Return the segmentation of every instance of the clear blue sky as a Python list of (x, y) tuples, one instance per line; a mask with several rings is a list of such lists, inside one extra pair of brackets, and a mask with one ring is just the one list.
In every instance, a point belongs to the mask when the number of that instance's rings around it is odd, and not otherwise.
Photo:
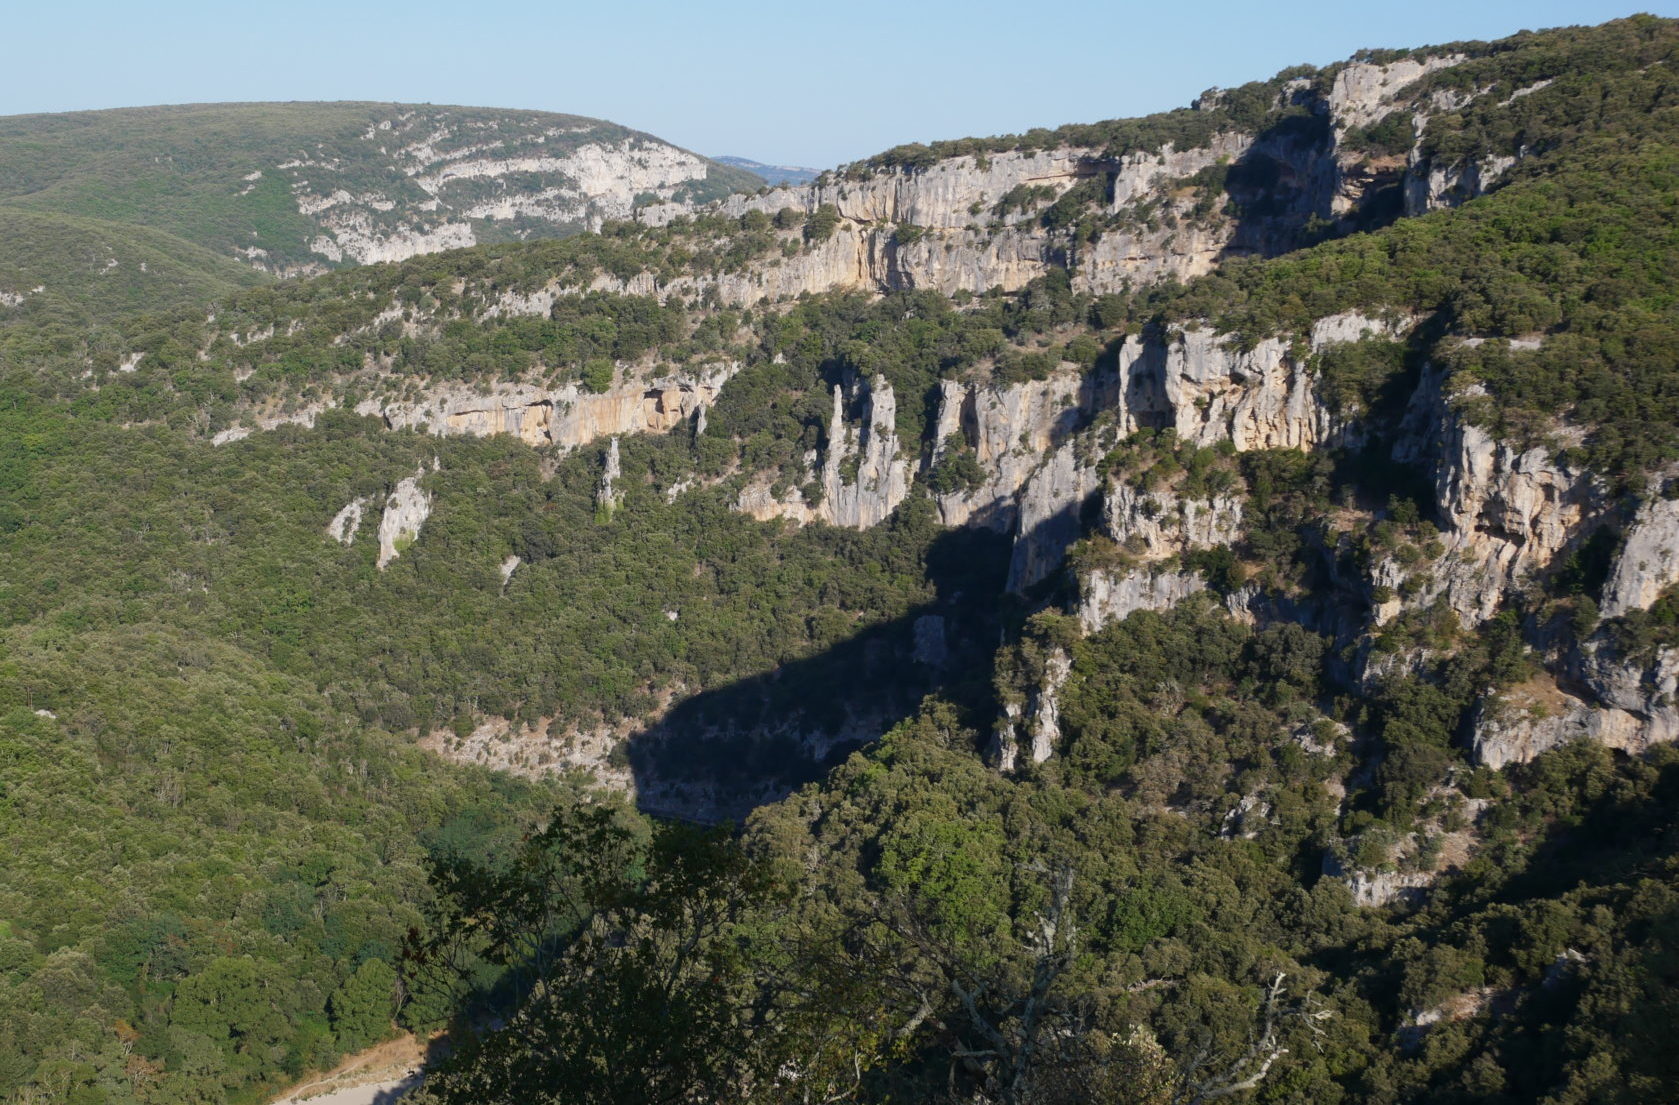
[(517, 0), (477, 5), (409, 0), (292, 0), (280, 3), (60, 0), (13, 5), (0, 32), (0, 114), (203, 101), (367, 99), (535, 108), (609, 118), (707, 154), (731, 154), (820, 167), (862, 157), (895, 144), (1141, 114), (1185, 104), (1204, 88), (1262, 78), (1295, 63), (1327, 64), (1363, 47), (1395, 47), (1507, 35), (1521, 29), (1604, 21), (1640, 10), (1679, 16), (1679, 0), (1639, 3), (1574, 0), (1413, 0), (1403, 3), (1285, 5), (1219, 0), (992, 2), (988, 0), (855, 0), (851, 3), (611, 0), (595, 3)]

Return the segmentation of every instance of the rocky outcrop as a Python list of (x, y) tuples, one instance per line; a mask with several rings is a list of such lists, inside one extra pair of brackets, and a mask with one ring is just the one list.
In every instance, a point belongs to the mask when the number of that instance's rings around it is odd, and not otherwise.
[(326, 531), (327, 535), (334, 540), (347, 546), (352, 544), (362, 521), (366, 500), (358, 498), (345, 505), (334, 517), (328, 525)]
[[(1119, 348), (1113, 377), (1092, 380), (1081, 393), (1090, 399), (1076, 411), (1076, 420), (1102, 413), (1107, 433), (1123, 435), (1145, 428), (1171, 428), (1183, 440), (1206, 448), (1227, 441), (1238, 449), (1311, 448), (1356, 444), (1362, 431), (1356, 423), (1337, 417), (1318, 396), (1316, 374), (1283, 338), (1268, 338), (1247, 350), (1209, 328), (1195, 326), (1128, 337)], [(1035, 469), (1017, 497), (1016, 552), (1010, 576), (1010, 589), (1020, 592), (1058, 568), (1067, 547), (1080, 535), (1079, 512), (1097, 485), (1094, 456), (1102, 450), (1093, 442), (1072, 441), (1049, 454)], [(1412, 319), (1380, 320), (1350, 313), (1320, 319), (1305, 342), (1308, 352), (1371, 335), (1393, 336), (1410, 328)], [(1217, 529), (1216, 512), (1207, 519)]]
[(1485, 153), (1443, 166), (1422, 160), (1413, 162), (1404, 179), (1404, 207), (1407, 216), (1416, 216), (1442, 209), (1456, 207), (1484, 194), (1517, 163), (1518, 157)]
[[(818, 482), (822, 495), (817, 503), (808, 503), (802, 491), (794, 487), (778, 498), (763, 480), (750, 485), (737, 497), (736, 508), (761, 520), (786, 517), (801, 523), (818, 520), (837, 526), (865, 529), (884, 521), (908, 495), (911, 474), (910, 461), (904, 456), (896, 425), (896, 398), (888, 381), (882, 376), (866, 381), (855, 379), (833, 386), (831, 416), (819, 471), (807, 471), (808, 480)], [(815, 467), (816, 456), (806, 456), (807, 469)]]
[(1592, 736), (1604, 743), (1631, 751), (1641, 751), (1651, 745), (1679, 740), (1679, 648), (1660, 648), (1645, 656), (1623, 656), (1606, 642), (1600, 640), (1587, 645), (1580, 669), (1585, 685), (1601, 705)]
[(1630, 612), (1649, 608), (1665, 589), (1679, 583), (1679, 499), (1656, 496), (1648, 499), (1638, 510), (1629, 528), (1603, 592), (1601, 612), (1605, 618), (1620, 617)]
[(1171, 490), (1138, 490), (1122, 481), (1109, 484), (1101, 512), (1101, 532), (1118, 546), (1124, 563), (1116, 568), (1087, 568), (1078, 579), (1078, 620), (1088, 634), (1143, 610), (1166, 610), (1208, 587), (1198, 572), (1178, 571), (1163, 563), (1190, 549), (1227, 545), (1241, 536), (1242, 500), (1232, 495), (1217, 495), (1211, 499), (1185, 499)]
[(628, 218), (637, 201), (677, 199), (704, 185), (716, 167), (700, 157), (646, 135), (628, 133), (612, 125), (578, 117), (388, 104), (359, 137), (345, 137), (338, 146), (290, 157), (246, 176), (243, 195), (276, 179), (290, 192), (298, 214), (316, 228), (306, 247), (318, 261), (282, 263), (260, 245), (237, 251), (251, 264), (280, 275), (296, 275), (341, 263), (386, 262), (508, 237), (550, 236), (597, 228), (606, 220)]
[(1142, 561), (1158, 561), (1191, 549), (1231, 544), (1239, 537), (1244, 509), (1244, 499), (1228, 494), (1204, 499), (1184, 498), (1171, 489), (1141, 491), (1120, 480), (1110, 484), (1103, 507), (1103, 528), (1108, 536), (1129, 554)]
[[(1427, 98), (1414, 94), (1414, 83), (1434, 72), (1462, 63), (1465, 55), (1455, 54), (1418, 58), (1403, 58), (1381, 65), (1358, 61), (1340, 67), (1326, 100), (1338, 141), (1351, 128), (1369, 127), (1395, 111), (1406, 111), (1416, 133), (1421, 135), (1431, 117), (1456, 112), (1485, 93), (1485, 89), (1472, 90), (1450, 89), (1437, 91)], [(1462, 204), (1487, 192), (1519, 158), (1481, 150), (1449, 164), (1438, 164), (1414, 149), (1404, 158), (1395, 158), (1406, 216), (1414, 216)], [(1346, 193), (1355, 158), (1342, 160), (1342, 192)], [(1520, 91), (1504, 104), (1549, 85), (1545, 80)], [(1337, 205), (1337, 214), (1347, 213), (1345, 204)]]
[(1551, 747), (1592, 736), (1594, 710), (1588, 703), (1563, 691), (1548, 673), (1542, 673), (1523, 684), (1484, 698), (1478, 705), (1471, 723), (1470, 752), (1475, 762), (1496, 769), (1514, 763), (1528, 762)]
[(1059, 695), (1071, 671), (1071, 659), (1062, 649), (1054, 649), (1045, 660), (1043, 670), (1024, 702), (1007, 704), (994, 736), (993, 755), (998, 769), (1006, 773), (1020, 769), (1020, 753), (1025, 749), (1032, 763), (1043, 763), (1052, 756), (1061, 736), (1059, 720)]
[(1093, 458), (1084, 457), (1072, 442), (1055, 449), (1027, 482), (1018, 499), (1016, 533), (1006, 589), (1018, 595), (1042, 581), (1061, 566), (1066, 551), (1083, 533), (1082, 514), (1085, 504), (1099, 489), (1099, 473)]
[(1102, 531), (1119, 546), (1127, 563), (1125, 567), (1088, 569), (1079, 576), (1077, 615), (1085, 632), (1092, 633), (1139, 610), (1165, 610), (1207, 587), (1199, 573), (1177, 570), (1161, 563), (1191, 549), (1228, 545), (1239, 537), (1243, 512), (1243, 500), (1230, 495), (1204, 499), (1182, 499), (1170, 490), (1141, 492), (1120, 481), (1109, 485), (1103, 509)]
[(1339, 67), (1326, 100), (1337, 130), (1367, 126), (1378, 121), (1392, 110), (1410, 86), (1427, 74), (1462, 63), (1464, 54), (1403, 58), (1383, 64), (1367, 62), (1351, 62)]
[(483, 390), (455, 384), (432, 386), (416, 398), (399, 400), (371, 398), (357, 404), (356, 413), (380, 417), (392, 429), (415, 429), (438, 435), (488, 436), (507, 433), (535, 446), (552, 445), (568, 451), (604, 437), (645, 432), (666, 432), (697, 416), (714, 398), (739, 366), (732, 362), (716, 364), (699, 373), (636, 378), (627, 373), (610, 389), (596, 394), (575, 383), (552, 389), (514, 382), (500, 383)]
[(1339, 443), (1345, 431), (1315, 393), (1315, 375), (1291, 354), (1282, 338), (1265, 338), (1248, 351), (1234, 346), (1229, 338), (1209, 329), (1180, 330), (1166, 341), (1163, 389), (1165, 402), (1179, 437), (1205, 447), (1228, 439), (1238, 450), (1280, 448), (1310, 448)]
[[(1054, 269), (1068, 269), (1081, 289), (1112, 292), (1125, 284), (1171, 277), (1186, 278), (1210, 271), (1230, 244), (1232, 226), (1173, 223), (1126, 220), (1092, 244), (1072, 249), (1064, 237), (1012, 210), (1007, 217), (993, 215), (989, 206), (961, 213), (959, 222), (940, 205), (940, 222), (954, 224), (929, 228), (916, 224), (912, 237), (900, 233), (896, 222), (872, 217), (869, 209), (896, 210), (900, 201), (882, 199), (873, 203), (843, 203), (841, 222), (823, 242), (803, 244), (789, 256), (768, 259), (745, 272), (700, 277), (682, 276), (661, 284), (648, 274), (628, 280), (607, 278), (596, 286), (634, 294), (711, 296), (733, 306), (749, 306), (765, 298), (775, 301), (836, 290), (931, 290), (947, 295), (994, 290), (1015, 291)], [(825, 190), (813, 188), (796, 195), (784, 191), (732, 201), (732, 206), (771, 211), (783, 206), (811, 212), (824, 201)], [(1059, 193), (1078, 181), (1076, 173), (1033, 185)], [(1193, 203), (1169, 198), (1168, 211), (1187, 210)], [(915, 181), (915, 174), (891, 172), (900, 185)], [(920, 212), (926, 205), (911, 202), (901, 206)]]
[(1112, 405), (1111, 381), (1064, 363), (1048, 380), (1024, 382), (1004, 387), (952, 380), (941, 381), (936, 411), (930, 467), (938, 467), (952, 447), (968, 449), (985, 477), (979, 486), (950, 491), (935, 497), (942, 519), (948, 525), (980, 524), (1006, 531), (1013, 528), (1017, 515), (1015, 497), (1039, 465), (1043, 456), (1077, 432), (1099, 408)]
[(893, 390), (884, 377), (876, 377), (865, 385), (860, 383), (852, 389), (850, 407), (860, 408), (856, 421), (846, 421), (847, 397), (840, 386), (834, 387), (829, 439), (822, 475), (824, 495), (819, 511), (822, 519), (834, 525), (865, 529), (884, 521), (909, 493), (910, 462), (904, 457), (896, 426), (896, 401)]
[(1139, 610), (1163, 611), (1206, 589), (1205, 581), (1198, 573), (1168, 570), (1146, 566), (1124, 571), (1094, 570), (1080, 575), (1077, 615), (1085, 633), (1093, 633), (1108, 625), (1118, 623)]
[(1432, 472), (1445, 552), (1432, 568), (1431, 582), (1410, 600), (1423, 607), (1441, 594), (1466, 627), (1477, 625), (1492, 617), (1509, 594), (1554, 562), (1559, 553), (1583, 535), (1583, 520), (1605, 506), (1590, 474), (1559, 462), (1552, 448), (1524, 448), (1496, 440), (1447, 397), (1438, 373), (1429, 372), (1414, 397), (1406, 419), (1413, 436), (1395, 447), (1396, 459), (1419, 463)]
[(424, 475), (423, 470), (414, 476), (402, 479), (388, 496), (380, 522), (377, 567), (382, 570), (418, 538), (421, 528), (431, 512), (432, 496), (419, 487), (419, 481)]
[(619, 441), (618, 437), (613, 437), (603, 459), (602, 473), (596, 490), (595, 503), (597, 514), (609, 517), (616, 509), (621, 499), (621, 495), (616, 486), (616, 482), (622, 475)]
[(1570, 693), (1559, 689), (1546, 674), (1520, 687), (1503, 691), (1481, 702), (1472, 724), (1471, 753), (1476, 762), (1494, 768), (1530, 761), (1543, 752), (1574, 740), (1590, 740), (1632, 753), (1642, 752), (1655, 744), (1679, 740), (1679, 649), (1659, 649), (1647, 657), (1620, 656), (1601, 636), (1583, 646), (1580, 656), (1570, 666)]
[(1420, 900), (1435, 878), (1428, 872), (1415, 872), (1354, 870), (1344, 875), (1344, 879), (1355, 905), (1364, 908), (1378, 908), (1398, 901), (1413, 902)]

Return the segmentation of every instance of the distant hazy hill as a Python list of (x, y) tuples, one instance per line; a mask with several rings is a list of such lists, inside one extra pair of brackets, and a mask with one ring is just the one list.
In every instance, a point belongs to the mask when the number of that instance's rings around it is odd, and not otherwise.
[(714, 159), (725, 165), (750, 172), (762, 178), (772, 185), (791, 184), (795, 185), (811, 183), (822, 170), (797, 166), (771, 165), (746, 158), (731, 156), (724, 156)]
[(493, 241), (564, 236), (628, 214), (639, 201), (707, 199), (762, 184), (759, 178), (610, 122), (545, 112), (373, 103), (262, 103), (158, 107), (0, 118), (0, 211), (10, 232), (0, 247), (0, 309), (57, 297), (109, 308), (111, 273), (134, 283), (120, 298), (126, 302), (171, 302), (188, 289), (245, 282), (248, 269), (288, 276)]

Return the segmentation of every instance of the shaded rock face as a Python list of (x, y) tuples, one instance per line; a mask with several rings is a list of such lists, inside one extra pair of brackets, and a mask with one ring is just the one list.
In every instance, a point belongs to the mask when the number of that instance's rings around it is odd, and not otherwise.
[(952, 380), (940, 382), (929, 468), (937, 467), (953, 446), (971, 450), (985, 478), (977, 487), (956, 490), (935, 496), (941, 519), (949, 525), (979, 524), (1008, 533), (1018, 520), (1016, 496), (1049, 454), (1086, 426), (1096, 413), (1118, 406), (1119, 377), (1109, 373), (1084, 373), (1076, 366), (1064, 363), (1047, 379), (1000, 387)]
[[(1361, 152), (1340, 147), (1348, 129), (1372, 124), (1392, 111), (1415, 80), (1462, 59), (1455, 55), (1346, 66), (1326, 96), (1304, 81), (1284, 91), (1285, 102), (1308, 109), (1261, 135), (1223, 131), (1201, 146), (1181, 150), (1172, 145), (1115, 156), (1091, 146), (948, 157), (923, 168), (886, 168), (723, 200), (708, 210), (734, 218), (752, 211), (809, 213), (830, 205), (841, 217), (832, 239), (813, 250), (751, 272), (697, 281), (679, 278), (663, 289), (650, 279), (621, 285), (642, 294), (693, 294), (712, 290), (731, 306), (842, 288), (929, 289), (944, 293), (1016, 290), (1052, 269), (1067, 269), (1079, 290), (1108, 293), (1131, 283), (1201, 275), (1229, 256), (1279, 253), (1301, 245), (1314, 219), (1353, 225), (1380, 215), (1382, 185), (1419, 194), (1421, 208), (1485, 190), (1503, 169), (1487, 160), (1455, 168), (1403, 163), (1375, 170)], [(1095, 193), (1089, 208), (1112, 222), (1095, 241), (1075, 243), (1040, 219), (1044, 209), (1076, 187)], [(1231, 165), (1230, 194), (1247, 215), (1210, 218), (1197, 210), (1191, 181), (1199, 172)], [(684, 203), (642, 206), (634, 216), (648, 225), (664, 225), (695, 210)], [(919, 233), (900, 242), (898, 225), (914, 226)]]
[(914, 623), (914, 648), (913, 657), (916, 662), (936, 669), (945, 667), (950, 659), (946, 633), (946, 621), (941, 615), (921, 615)]
[(1061, 566), (1066, 551), (1083, 533), (1083, 510), (1099, 487), (1099, 477), (1094, 458), (1084, 458), (1071, 443), (1055, 450), (1037, 470), (1019, 495), (1015, 545), (1007, 586), (1009, 591), (1018, 595), (1041, 582)]
[(379, 528), (379, 551), (376, 563), (381, 570), (400, 556), (402, 551), (417, 538), (432, 509), (432, 496), (418, 487), (424, 471), (400, 481), (387, 498)]

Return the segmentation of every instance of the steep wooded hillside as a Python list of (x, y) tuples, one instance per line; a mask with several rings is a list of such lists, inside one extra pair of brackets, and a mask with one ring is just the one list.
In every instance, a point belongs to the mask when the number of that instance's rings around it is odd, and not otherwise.
[[(8, 902), (18, 1061), (0, 1084), (15, 1095), (58, 1084), (120, 1100), (257, 1089), (359, 1037), (406, 922), (411, 1026), (457, 1020), (468, 1041), (429, 1088), (438, 1101), (526, 1100), (566, 1085), (578, 1100), (670, 1099), (1076, 1101), (1101, 1088), (1118, 1101), (1630, 1101), (1670, 1096), (1676, 1072), (1656, 1040), (1672, 1023), (1679, 580), (1679, 23), (1643, 17), (1602, 26), (1367, 56), (1222, 92), (1168, 115), (893, 150), (798, 189), (650, 204), (565, 241), (505, 242), (274, 284), (90, 328), (21, 324), (0, 330), (9, 415), (0, 517), (6, 659), (16, 669), (4, 810), (36, 881)], [(144, 824), (223, 826), (246, 849), (243, 790), (270, 776), (198, 752), (224, 710), (253, 750), (275, 739), (274, 772), (335, 781), (291, 826), (244, 906), (114, 888), (86, 923), (59, 925), (47, 904), (99, 879), (104, 852), (55, 847), (85, 828), (111, 774)], [(345, 845), (388, 862), (324, 874), (301, 843), (410, 777), (413, 741), (436, 754), (439, 799), (400, 798), (430, 859), (428, 890), (387, 837)], [(512, 785), (505, 817), (485, 814), (478, 775), (448, 761), (603, 784), (656, 813), (748, 822), (739, 840), (561, 804), (544, 829), (521, 835), (548, 782)], [(68, 656), (126, 656), (139, 639), (163, 658), (80, 686)], [(164, 732), (128, 709), (167, 697), (224, 704)], [(338, 901), (397, 903), (341, 939)], [(193, 886), (188, 834), (148, 853)], [(279, 982), (304, 942), (312, 991)], [(109, 946), (112, 925), (179, 923)]]

